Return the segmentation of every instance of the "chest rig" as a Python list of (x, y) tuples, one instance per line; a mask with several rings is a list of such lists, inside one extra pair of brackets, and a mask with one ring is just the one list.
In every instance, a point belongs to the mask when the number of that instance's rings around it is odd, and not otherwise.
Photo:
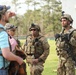
[[(65, 29), (64, 28), (60, 34), (60, 38), (59, 36), (56, 40), (56, 44), (57, 48), (56, 47), (57, 53), (57, 54), (63, 57), (67, 57), (72, 56), (73, 58), (73, 48), (71, 44), (69, 43), (71, 36), (72, 38), (72, 34), (75, 29), (71, 28), (68, 32), (64, 33)], [(66, 37), (69, 39), (68, 41), (65, 37), (65, 34), (69, 35)]]
[(43, 47), (41, 39), (42, 36), (40, 36), (36, 38), (33, 39), (31, 36), (28, 36), (26, 40), (25, 49), (26, 54), (29, 55), (34, 55), (35, 58), (37, 58), (42, 54), (44, 50), (43, 51)]

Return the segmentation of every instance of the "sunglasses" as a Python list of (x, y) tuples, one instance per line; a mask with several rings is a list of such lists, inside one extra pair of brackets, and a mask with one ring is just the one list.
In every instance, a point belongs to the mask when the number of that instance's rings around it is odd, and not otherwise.
[(36, 31), (36, 29), (32, 29), (29, 31)]

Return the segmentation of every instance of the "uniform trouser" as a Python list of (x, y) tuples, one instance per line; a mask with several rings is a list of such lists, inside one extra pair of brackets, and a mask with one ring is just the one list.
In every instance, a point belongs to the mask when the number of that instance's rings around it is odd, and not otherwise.
[(30, 68), (30, 75), (42, 75), (43, 69), (43, 64), (41, 63), (39, 63), (35, 65), (31, 65)]
[(75, 62), (69, 57), (68, 59), (64, 60), (60, 59), (59, 65), (57, 71), (57, 75), (75, 75), (75, 67), (74, 66)]
[(1, 69), (0, 71), (0, 75), (8, 75), (8, 69)]

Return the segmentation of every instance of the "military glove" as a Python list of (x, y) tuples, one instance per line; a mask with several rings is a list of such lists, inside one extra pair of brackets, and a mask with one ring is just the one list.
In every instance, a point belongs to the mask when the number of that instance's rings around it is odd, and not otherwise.
[(58, 38), (62, 35), (58, 34), (56, 34), (55, 37), (55, 42), (57, 39)]

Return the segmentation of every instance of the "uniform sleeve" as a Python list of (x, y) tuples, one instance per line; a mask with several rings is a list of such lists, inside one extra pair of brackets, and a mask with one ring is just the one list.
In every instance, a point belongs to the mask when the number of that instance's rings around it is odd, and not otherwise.
[(75, 47), (76, 47), (76, 32), (75, 30), (72, 34), (72, 36), (70, 40), (70, 44)]
[(49, 45), (46, 39), (44, 39), (42, 43), (43, 43), (43, 47), (44, 51), (42, 55), (39, 57), (39, 61), (45, 61), (49, 54), (50, 49), (49, 51)]
[(9, 47), (8, 34), (4, 31), (3, 30), (0, 34), (0, 46), (1, 50), (3, 48)]

